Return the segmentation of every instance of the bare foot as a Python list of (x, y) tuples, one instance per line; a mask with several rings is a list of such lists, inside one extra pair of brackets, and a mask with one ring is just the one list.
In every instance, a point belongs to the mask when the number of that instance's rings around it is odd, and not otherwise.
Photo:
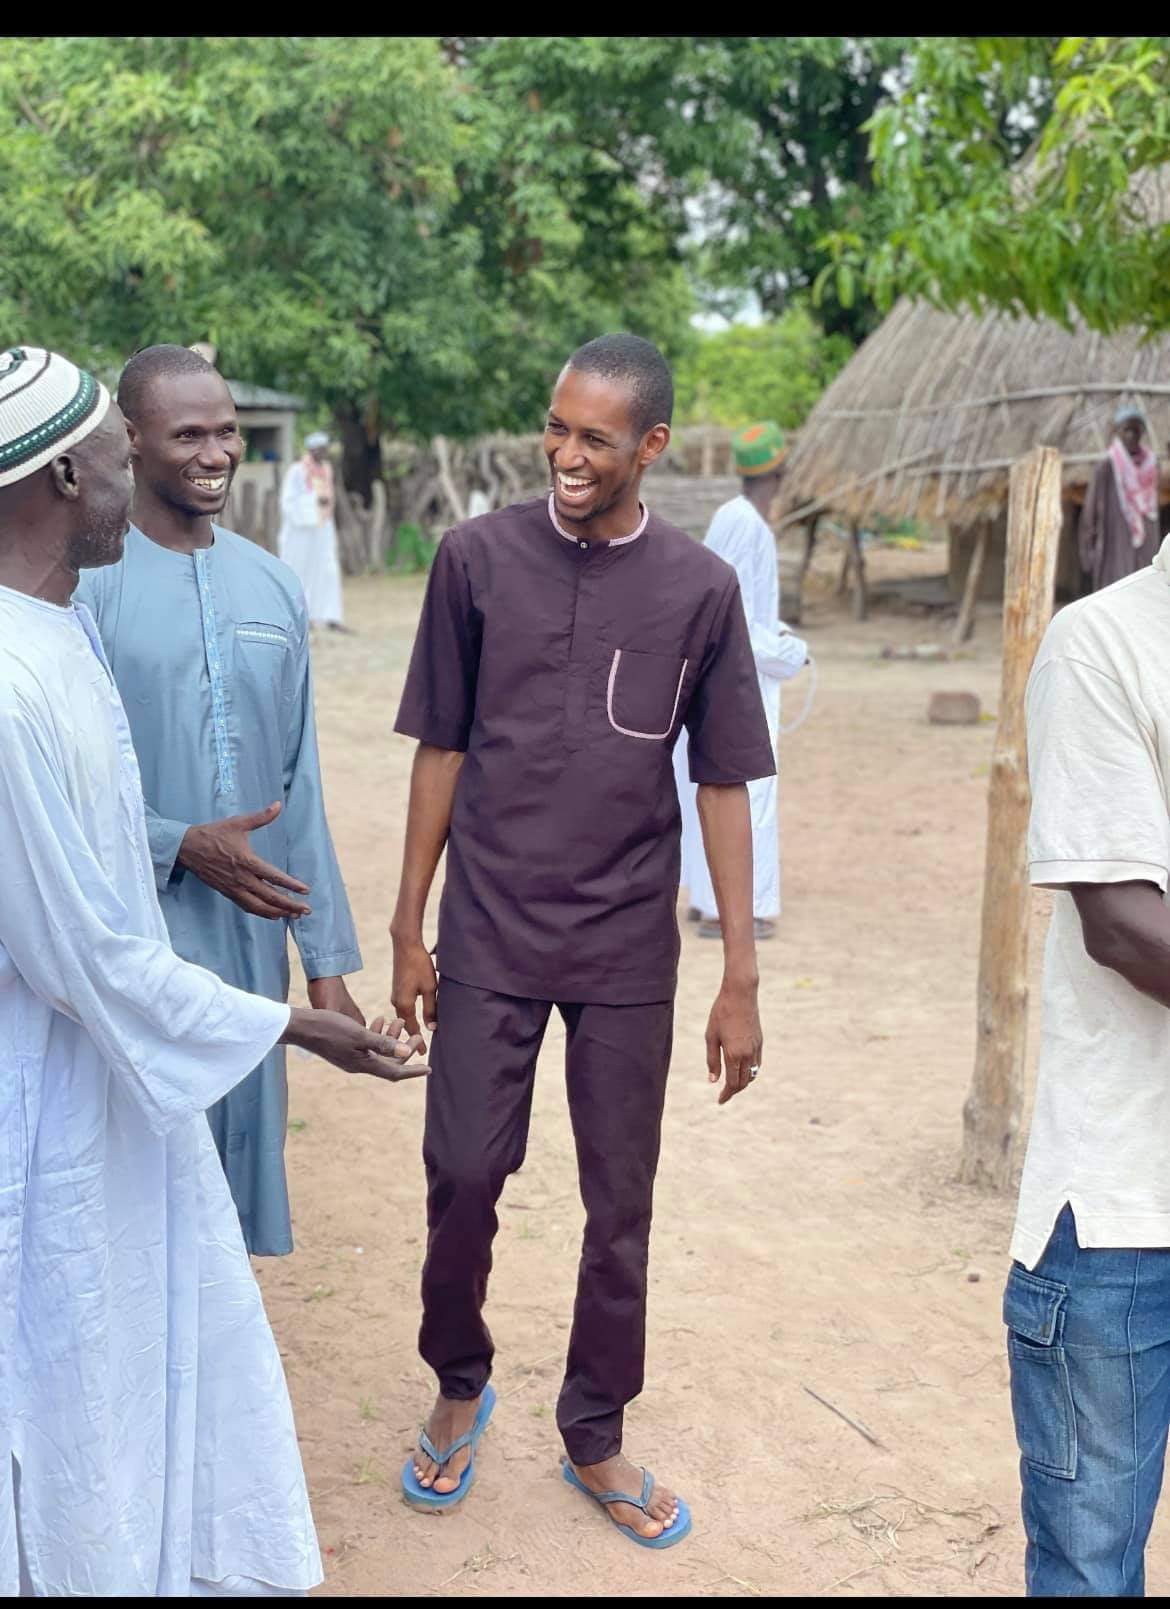
[[(463, 1401), (443, 1398), (439, 1395), (426, 1426), (426, 1435), (440, 1452), (471, 1430), (479, 1408), (480, 1398)], [(446, 1494), (455, 1491), (471, 1457), (471, 1447), (464, 1447), (455, 1453), (445, 1465), (439, 1465), (419, 1448), (415, 1451), (414, 1471), (420, 1485), (439, 1494)]]
[[(656, 1480), (645, 1512), (631, 1504), (609, 1503), (605, 1509), (615, 1523), (628, 1526), (641, 1536), (650, 1539), (658, 1537), (677, 1521), (679, 1510), (677, 1496)], [(571, 1464), (573, 1471), (589, 1489), (598, 1493), (613, 1489), (640, 1496), (643, 1483), (643, 1471), (621, 1453), (605, 1461), (591, 1465)]]

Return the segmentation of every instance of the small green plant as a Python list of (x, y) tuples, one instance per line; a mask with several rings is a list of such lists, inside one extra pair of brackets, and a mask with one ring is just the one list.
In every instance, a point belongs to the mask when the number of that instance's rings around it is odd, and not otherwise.
[(306, 1120), (297, 1118), (289, 1119), (287, 1127), (289, 1133), (298, 1134), (304, 1131), (307, 1126)]
[(384, 1484), (386, 1478), (376, 1467), (372, 1458), (367, 1457), (358, 1468), (354, 1476), (353, 1485), (358, 1486), (374, 1483)]
[(387, 554), (388, 566), (397, 572), (414, 573), (428, 572), (437, 546), (430, 535), (417, 523), (404, 521), (398, 525), (393, 543)]
[(359, 1417), (364, 1421), (368, 1422), (376, 1419), (376, 1414), (372, 1399), (368, 1397), (363, 1397), (359, 1399), (358, 1407)]

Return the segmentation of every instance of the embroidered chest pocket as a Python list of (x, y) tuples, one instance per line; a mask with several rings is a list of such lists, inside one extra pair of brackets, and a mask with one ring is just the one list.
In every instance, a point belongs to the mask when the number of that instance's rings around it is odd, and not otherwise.
[(249, 688), (267, 704), (272, 698), (284, 700), (292, 695), (287, 672), (290, 664), (291, 636), (281, 625), (261, 621), (238, 622), (235, 628), (235, 656), (237, 669), (240, 674), (240, 691), (247, 698)]
[(660, 742), (672, 736), (679, 707), (688, 661), (675, 655), (643, 652), (630, 649), (616, 649), (609, 670), (606, 697), (606, 707), (609, 725), (624, 736)]
[(237, 641), (246, 644), (258, 644), (280, 649), (287, 649), (289, 645), (289, 635), (281, 626), (260, 622), (245, 622), (237, 625), (236, 630)]

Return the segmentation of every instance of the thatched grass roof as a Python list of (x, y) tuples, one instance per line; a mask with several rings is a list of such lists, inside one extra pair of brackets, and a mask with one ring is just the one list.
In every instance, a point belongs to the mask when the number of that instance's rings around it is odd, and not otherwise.
[[(1014, 459), (1038, 444), (1054, 445), (1063, 453), (1065, 498), (1078, 501), (1109, 440), (1114, 411), (1121, 402), (1138, 403), (1148, 416), (1154, 449), (1166, 461), (1170, 419), (1170, 338), (1146, 342), (1133, 330), (1109, 338), (1081, 328), (1072, 333), (1050, 321), (941, 313), (924, 304), (901, 301), (859, 349), (809, 415), (790, 454), (783, 492), (786, 518), (812, 502), (849, 519), (914, 516), (964, 527), (1007, 507), (1009, 468)], [(1170, 462), (1163, 462), (1163, 490), (1170, 486)]]

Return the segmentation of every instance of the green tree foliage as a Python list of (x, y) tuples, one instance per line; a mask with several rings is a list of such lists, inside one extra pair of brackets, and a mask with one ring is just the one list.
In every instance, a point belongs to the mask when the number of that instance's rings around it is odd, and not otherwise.
[(1071, 323), (1075, 315), (1102, 331), (1133, 324), (1153, 331), (1170, 325), (1170, 37), (929, 37), (920, 42), (901, 94), (872, 118), (874, 164), (889, 206), (889, 238), (875, 250), (839, 234), (831, 244), (839, 266), (864, 271), (867, 287), (884, 306), (900, 291), (924, 297), (943, 307), (999, 308)]
[[(6, 217), (0, 237), (0, 318), (6, 338), (43, 342), (111, 367), (144, 343), (211, 339), (227, 372), (296, 389), (338, 414), (355, 457), (386, 428), (424, 435), (531, 426), (546, 397), (549, 374), (575, 344), (614, 324), (638, 329), (675, 351), (689, 339), (690, 292), (649, 205), (618, 168), (575, 145), (561, 115), (547, 112), (537, 99), (494, 101), (425, 37), (99, 37), (9, 39), (0, 55), (0, 185)], [(610, 220), (604, 244), (590, 234), (598, 217)]]
[[(867, 246), (880, 235), (864, 127), (904, 49), (899, 39), (810, 37), (294, 37), (40, 36), (8, 39), (0, 53), (0, 338), (47, 342), (111, 371), (136, 347), (162, 340), (213, 340), (226, 372), (301, 392), (342, 426), (349, 484), (364, 487), (377, 471), (380, 433), (467, 435), (536, 425), (554, 370), (574, 346), (607, 328), (634, 329), (684, 364), (698, 341), (689, 323), (698, 281), (718, 300), (754, 290), (772, 316), (800, 299), (829, 258), (821, 238), (846, 231)], [(863, 332), (873, 307), (835, 270), (821, 309), (830, 329)]]
[[(868, 248), (884, 237), (884, 203), (875, 192), (866, 125), (882, 99), (890, 73), (902, 63), (908, 41), (895, 37), (777, 36), (516, 36), (459, 39), (450, 43), (475, 80), (513, 103), (536, 95), (550, 116), (549, 137), (582, 146), (605, 173), (618, 168), (637, 192), (652, 197), (656, 218), (668, 220), (670, 238), (683, 243), (696, 277), (712, 290), (716, 307), (722, 290), (738, 301), (746, 288), (755, 292), (766, 312), (775, 313), (812, 284), (829, 259), (823, 237), (845, 231)], [(863, 286), (834, 274), (821, 301), (826, 328), (858, 338), (872, 326), (876, 314)], [(605, 232), (613, 219), (611, 191), (604, 185), (596, 190), (584, 215), (596, 252), (604, 251)]]
[(777, 318), (756, 326), (739, 325), (701, 338), (694, 352), (680, 363), (676, 371), (676, 416), (681, 423), (709, 422), (737, 428), (760, 419), (773, 419), (787, 430), (799, 426), (826, 385), (849, 358), (852, 348), (847, 338), (840, 334), (826, 336), (804, 306), (793, 305)]

